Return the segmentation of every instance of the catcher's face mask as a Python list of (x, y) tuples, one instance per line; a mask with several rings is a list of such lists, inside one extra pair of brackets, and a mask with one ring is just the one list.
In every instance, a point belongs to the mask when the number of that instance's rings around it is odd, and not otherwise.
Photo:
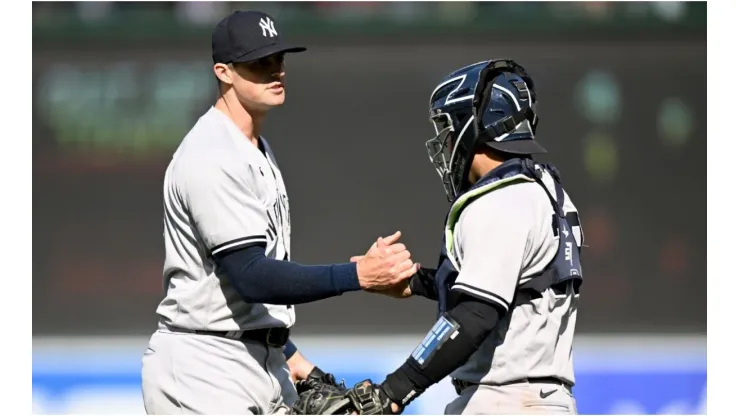
[(426, 142), (427, 152), (431, 162), (441, 179), (448, 198), (451, 201), (455, 194), (455, 190), (452, 182), (450, 169), (455, 149), (455, 143), (454, 136), (455, 129), (451, 117), (448, 113), (433, 113), (429, 118), (435, 129), (436, 136)]
[(472, 114), (460, 125), (459, 132), (450, 114), (438, 110), (429, 117), (436, 131), (436, 136), (426, 142), (427, 152), (431, 161), (442, 181), (448, 200), (452, 201), (469, 185), (467, 175), (470, 167), (471, 157), (475, 136), (472, 125), (473, 119)]

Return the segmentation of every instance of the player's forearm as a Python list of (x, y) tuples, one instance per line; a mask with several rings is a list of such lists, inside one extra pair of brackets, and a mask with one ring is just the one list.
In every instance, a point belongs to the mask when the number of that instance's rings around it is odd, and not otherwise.
[(502, 311), (490, 303), (465, 296), (462, 301), (444, 315), (447, 320), (457, 326), (458, 335), (448, 338), (436, 347), (430, 344), (428, 348), (438, 348), (420, 364), (413, 355), (400, 367), (394, 372), (389, 375), (383, 383), (383, 387), (393, 402), (406, 405), (416, 397), (451, 373), (465, 363), (478, 348), (495, 327)]
[(415, 296), (421, 296), (433, 300), (437, 300), (438, 296), (435, 279), (436, 269), (422, 268), (410, 279), (409, 287), (410, 285), (411, 293)]
[(291, 305), (311, 302), (340, 295), (347, 292), (361, 290), (357, 274), (356, 264), (352, 263), (330, 265), (310, 266), (267, 258), (264, 254), (264, 247), (256, 246), (229, 253), (215, 258), (220, 272), (224, 273), (234, 288), (247, 303), (263, 303), (279, 305)]

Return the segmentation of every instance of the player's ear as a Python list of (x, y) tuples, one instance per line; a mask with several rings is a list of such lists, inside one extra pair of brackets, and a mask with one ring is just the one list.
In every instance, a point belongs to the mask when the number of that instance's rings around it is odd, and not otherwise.
[(222, 82), (230, 86), (233, 82), (233, 75), (232, 68), (228, 65), (221, 63), (216, 63), (213, 67), (214, 72), (217, 78)]

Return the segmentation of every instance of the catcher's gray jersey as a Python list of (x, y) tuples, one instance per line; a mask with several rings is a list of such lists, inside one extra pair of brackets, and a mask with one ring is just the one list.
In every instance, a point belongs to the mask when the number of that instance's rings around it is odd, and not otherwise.
[(294, 308), (289, 306), (245, 303), (226, 278), (220, 279), (214, 272), (214, 263), (210, 256), (220, 250), (262, 242), (267, 244), (266, 253), (268, 257), (284, 260), (290, 259), (290, 228), (288, 199), (281, 174), (263, 138), (263, 144), (267, 149), (265, 153), (249, 142), (233, 122), (219, 110), (212, 106), (198, 121), (184, 139), (175, 153), (166, 171), (164, 183), (164, 236), (166, 256), (163, 273), (165, 297), (157, 309), (162, 326), (219, 331), (247, 330), (268, 327), (291, 327), (295, 320)]
[[(557, 295), (548, 288), (541, 297), (518, 307), (511, 306), (518, 286), (528, 281), (530, 277), (544, 270), (558, 253), (559, 239), (554, 236), (552, 227), (553, 207), (542, 187), (534, 182), (522, 182), (492, 191), (478, 198), (463, 210), (458, 224), (455, 228), (453, 239), (461, 270), (452, 288), (499, 304), (507, 309), (514, 308), (510, 315), (510, 322), (505, 318), (500, 321), (494, 331), (468, 361), (450, 376), (474, 383), (501, 384), (526, 378), (543, 377), (555, 377), (571, 383), (575, 383), (571, 354), (577, 311), (577, 296), (571, 289), (566, 295)], [(549, 173), (543, 171), (543, 182), (555, 196), (553, 180)], [(578, 212), (566, 193), (564, 207), (566, 212)], [(574, 227), (575, 237), (580, 247), (581, 234), (579, 227)]]

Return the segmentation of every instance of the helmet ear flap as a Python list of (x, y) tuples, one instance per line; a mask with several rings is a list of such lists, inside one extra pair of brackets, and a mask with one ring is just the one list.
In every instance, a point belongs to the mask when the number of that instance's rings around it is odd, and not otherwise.
[(475, 97), (478, 97), (478, 104), (475, 103), (476, 100), (474, 100), (473, 109), (475, 119), (474, 121), (476, 129), (476, 133), (479, 133), (485, 130), (483, 123), (483, 116), (489, 103), (492, 89), (494, 84), (493, 79), (489, 79), (486, 83), (485, 87), (480, 91), (480, 95)]
[(491, 61), (486, 67), (481, 70), (476, 85), (473, 97), (473, 104), (474, 114), (476, 117), (476, 125), (478, 124), (480, 119), (489, 100), (493, 82), (498, 75), (503, 72), (502, 64), (506, 61)]
[(508, 59), (498, 59), (490, 62), (486, 67), (481, 70), (475, 89), (473, 100), (473, 107), (477, 132), (481, 132), (485, 129), (482, 123), (482, 117), (488, 104), (495, 79), (501, 74), (507, 72), (524, 75), (520, 75), (527, 83), (531, 82), (531, 78), (528, 77), (524, 68), (512, 60)]

